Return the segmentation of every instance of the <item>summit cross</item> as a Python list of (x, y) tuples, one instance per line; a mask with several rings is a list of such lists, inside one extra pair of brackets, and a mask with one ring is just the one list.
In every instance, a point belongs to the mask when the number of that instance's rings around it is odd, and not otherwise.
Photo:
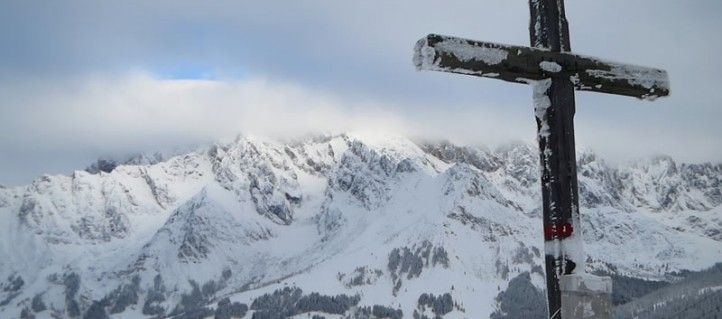
[(543, 208), (543, 222), (546, 282), (549, 318), (559, 319), (567, 311), (562, 311), (562, 292), (559, 287), (562, 276), (584, 273), (585, 263), (580, 228), (573, 117), (575, 113), (574, 90), (592, 91), (652, 100), (669, 94), (669, 83), (667, 74), (664, 70), (604, 61), (596, 58), (571, 53), (568, 25), (565, 15), (563, 0), (529, 0), (531, 17), (529, 26), (531, 47), (516, 46), (477, 41), (441, 35), (431, 34), (418, 41), (415, 48), (414, 63), (419, 70), (440, 71), (470, 75), (532, 85), (534, 89), (534, 101), (540, 159)]

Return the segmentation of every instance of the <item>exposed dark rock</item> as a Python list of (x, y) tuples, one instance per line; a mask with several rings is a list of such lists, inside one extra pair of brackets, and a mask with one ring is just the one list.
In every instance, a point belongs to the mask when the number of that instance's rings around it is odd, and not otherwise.
[(169, 204), (173, 202), (174, 198), (170, 195), (166, 186), (157, 184), (155, 179), (148, 174), (147, 168), (143, 167), (141, 170), (141, 175), (150, 189), (153, 196), (155, 200), (158, 205), (165, 208)]
[[(280, 176), (278, 178), (268, 166), (261, 166), (256, 168), (258, 170), (248, 174), (248, 178), (250, 182), (249, 190), (252, 200), (256, 207), (257, 212), (268, 217), (276, 223), (288, 225), (293, 221), (293, 211), (290, 204), (294, 197), (285, 192), (283, 192), (278, 188)], [(287, 196), (292, 196), (290, 202)]]
[(480, 170), (488, 172), (494, 171), (498, 169), (503, 165), (502, 161), (487, 150), (472, 147), (458, 146), (446, 141), (445, 142), (421, 144), (419, 145), (421, 149), (447, 163), (466, 163), (471, 165)]
[(110, 237), (120, 238), (124, 238), (128, 230), (127, 222), (127, 217), (123, 213), (119, 212), (117, 208), (113, 206), (111, 206), (105, 209), (104, 215), (106, 224), (104, 236), (105, 241), (110, 240)]
[(207, 234), (198, 230), (199, 226), (205, 224), (206, 222), (203, 217), (194, 213), (196, 204), (194, 202), (193, 207), (187, 208), (192, 210), (187, 222), (183, 225), (183, 238), (181, 244), (178, 249), (178, 258), (182, 261), (187, 262), (191, 262), (203, 259), (207, 256), (210, 251), (209, 247), (210, 245)]
[(121, 165), (152, 165), (161, 162), (174, 155), (183, 151), (179, 149), (169, 153), (162, 152), (134, 154), (121, 158), (116, 159), (108, 158), (98, 158), (95, 163), (93, 163), (84, 170), (92, 174), (97, 174), (101, 172), (110, 173), (117, 167)]
[(337, 209), (330, 209), (323, 205), (321, 213), (314, 218), (317, 226), (318, 233), (323, 235), (323, 241), (326, 241), (332, 237), (336, 232), (344, 223), (345, 219), (341, 212)]
[(86, 171), (92, 174), (96, 174), (100, 172), (104, 172), (107, 173), (111, 172), (119, 165), (117, 161), (110, 159), (98, 159), (97, 161), (86, 168)]
[(285, 193), (285, 197), (288, 202), (292, 204), (297, 205), (301, 203), (302, 199), (301, 197), (290, 195), (289, 193)]
[(447, 215), (450, 219), (456, 220), (476, 231), (481, 235), (484, 241), (491, 242), (496, 242), (502, 236), (509, 236), (514, 234), (514, 230), (509, 226), (500, 224), (483, 217), (477, 217), (468, 212), (464, 206), (458, 206), (456, 210)]
[(400, 161), (397, 166), (396, 168), (396, 172), (401, 173), (406, 173), (418, 171), (419, 169), (415, 163), (410, 159), (405, 159), (401, 161)]
[(126, 236), (128, 229), (127, 223), (128, 223), (126, 215), (118, 211), (117, 207), (109, 206), (102, 212), (102, 216), (83, 216), (70, 226), (71, 230), (77, 234), (81, 238), (94, 241), (100, 241), (107, 242), (115, 238), (123, 238)]
[[(348, 151), (345, 152), (338, 165), (334, 178), (330, 180), (330, 186), (337, 189), (348, 193), (360, 202), (365, 208), (370, 209), (376, 208), (382, 203), (387, 201), (389, 197), (389, 180), (394, 178), (397, 173), (397, 163), (386, 155), (380, 154), (366, 145), (358, 141), (354, 141), (350, 143)], [(399, 170), (405, 170), (405, 167)]]

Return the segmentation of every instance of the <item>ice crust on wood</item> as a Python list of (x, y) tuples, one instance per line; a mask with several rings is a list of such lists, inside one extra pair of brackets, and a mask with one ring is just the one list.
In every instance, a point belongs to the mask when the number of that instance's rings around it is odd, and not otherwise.
[(667, 73), (662, 70), (655, 69), (631, 65), (627, 65), (610, 62), (606, 62), (611, 66), (611, 70), (596, 69), (584, 71), (589, 75), (598, 78), (607, 79), (613, 81), (625, 81), (633, 85), (639, 85), (648, 89), (650, 93), (641, 97), (647, 100), (655, 100), (664, 91), (669, 91), (669, 81)]
[(652, 68), (607, 61), (593, 57), (565, 52), (554, 52), (541, 48), (535, 48), (478, 41), (434, 34), (430, 34), (417, 42), (414, 55), (414, 64), (418, 70), (440, 71), (501, 79), (506, 81), (526, 84), (552, 76), (564, 76), (571, 80), (576, 90), (582, 90), (636, 97), (641, 99), (652, 100), (669, 94), (669, 79), (666, 71)]
[(434, 65), (434, 60), (436, 52), (432, 47), (428, 46), (428, 42), (427, 38), (423, 38), (416, 42), (414, 50), (413, 62), (417, 69), (417, 70), (428, 69), (432, 68)]
[[(548, 109), (551, 105), (551, 102), (547, 93), (548, 89), (551, 87), (552, 81), (551, 79), (546, 79), (544, 80), (533, 82), (533, 98), (535, 115), (540, 124), (540, 127), (538, 133), (538, 138), (548, 138), (550, 134), (549, 130), (550, 128), (549, 123), (548, 125), (546, 114)], [(550, 150), (548, 149), (543, 151)]]
[(481, 46), (478, 46), (463, 40), (454, 38), (450, 38), (436, 44), (437, 48), (443, 51), (452, 52), (459, 59), (463, 61), (470, 61), (474, 60), (478, 61), (482, 61), (487, 64), (492, 65), (499, 64), (507, 58), (508, 54), (506, 51), (499, 49)]
[[(436, 70), (442, 67), (439, 64), (441, 60), (437, 58), (440, 52), (453, 54), (459, 61), (468, 62), (475, 61), (482, 62), (488, 65), (496, 65), (501, 63), (507, 58), (509, 53), (505, 50), (487, 46), (479, 45), (463, 39), (450, 37), (445, 37), (442, 41), (435, 43), (433, 47), (429, 46), (428, 38), (424, 38), (418, 41), (415, 47), (414, 64), (418, 70)], [(468, 70), (459, 68), (455, 70), (462, 73)], [(486, 76), (493, 76), (493, 73)]]
[(548, 72), (555, 73), (562, 71), (562, 66), (555, 62), (549, 61), (543, 61), (539, 63), (539, 67), (543, 70)]

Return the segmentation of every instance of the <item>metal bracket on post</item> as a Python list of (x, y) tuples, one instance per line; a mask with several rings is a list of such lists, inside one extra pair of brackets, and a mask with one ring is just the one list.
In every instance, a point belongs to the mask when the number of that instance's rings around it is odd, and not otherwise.
[(560, 277), (561, 303), (561, 318), (597, 319), (609, 319), (611, 316), (611, 305), (612, 283), (611, 277), (603, 277), (583, 273), (577, 274), (564, 275)]

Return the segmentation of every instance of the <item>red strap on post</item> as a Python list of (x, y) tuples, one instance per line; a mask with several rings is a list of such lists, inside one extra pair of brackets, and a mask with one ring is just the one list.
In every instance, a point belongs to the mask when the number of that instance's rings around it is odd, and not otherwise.
[(558, 223), (554, 224), (544, 224), (544, 236), (545, 240), (559, 239), (563, 239), (569, 237), (573, 232), (573, 226), (569, 223)]

